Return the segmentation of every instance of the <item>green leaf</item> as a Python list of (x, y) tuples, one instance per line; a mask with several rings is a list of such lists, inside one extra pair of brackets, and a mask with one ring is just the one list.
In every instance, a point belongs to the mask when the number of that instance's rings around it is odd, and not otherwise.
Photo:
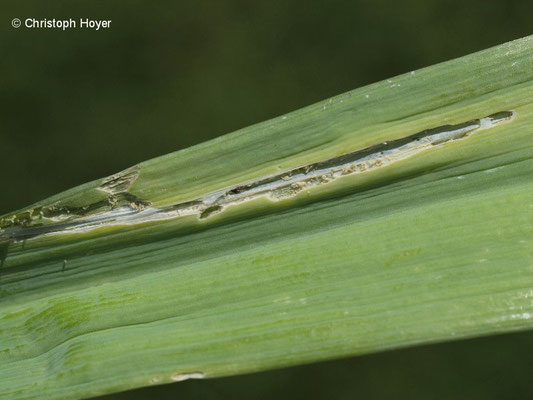
[(78, 187), (0, 218), (0, 399), (74, 399), (133, 388), (188, 379), (230, 375), (406, 346), (532, 328), (533, 317), (533, 36), (413, 72), (355, 90), (203, 144), (138, 164), (118, 174)]

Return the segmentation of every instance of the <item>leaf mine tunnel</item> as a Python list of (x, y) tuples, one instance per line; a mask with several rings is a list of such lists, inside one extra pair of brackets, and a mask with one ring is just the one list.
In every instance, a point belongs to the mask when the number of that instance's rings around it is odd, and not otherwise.
[[(84, 232), (107, 225), (128, 225), (170, 219), (190, 215), (196, 215), (201, 219), (222, 211), (226, 207), (264, 196), (272, 200), (277, 200), (293, 196), (300, 191), (314, 186), (326, 184), (343, 176), (361, 173), (385, 166), (436, 146), (464, 138), (480, 129), (488, 129), (501, 122), (510, 120), (513, 116), (513, 111), (503, 111), (485, 117), (454, 125), (447, 125), (422, 131), (406, 137), (385, 142), (327, 160), (303, 166), (272, 176), (262, 178), (213, 192), (194, 200), (159, 208), (150, 207), (149, 203), (133, 201), (126, 205), (101, 213), (76, 218), (71, 212), (63, 216), (69, 221), (42, 226), (16, 226), (12, 228), (8, 226), (0, 231), (0, 238), (23, 239), (42, 234)], [(124, 192), (116, 187), (129, 188), (128, 182), (137, 178), (139, 168), (133, 167), (119, 174), (120, 178), (112, 177), (104, 182), (99, 188), (112, 194)]]

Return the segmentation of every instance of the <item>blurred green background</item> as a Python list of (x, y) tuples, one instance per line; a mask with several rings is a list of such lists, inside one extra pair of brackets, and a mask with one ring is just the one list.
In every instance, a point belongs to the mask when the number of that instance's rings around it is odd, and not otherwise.
[[(533, 7), (531, 0), (513, 1), (426, 1), (422, 0), (314, 1), (70, 1), (13, 0), (1, 2), (0, 35), (0, 152), (1, 179), (0, 214), (16, 209), (71, 187), (110, 174), (147, 159), (178, 150), (366, 84), (463, 55), (531, 34)], [(520, 399), (533, 397), (533, 333), (516, 334), (426, 346), (237, 377), (189, 382), (137, 390), (101, 398), (106, 399), (272, 399), (391, 399)], [(87, 18), (112, 20), (111, 28), (99, 31), (79, 29), (67, 30), (13, 28), (10, 21), (14, 18)]]

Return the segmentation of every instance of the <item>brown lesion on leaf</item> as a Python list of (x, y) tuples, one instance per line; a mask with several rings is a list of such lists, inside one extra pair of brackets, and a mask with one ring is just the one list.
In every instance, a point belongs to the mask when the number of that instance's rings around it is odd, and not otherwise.
[(104, 179), (97, 189), (108, 193), (107, 202), (111, 209), (126, 206), (136, 210), (141, 210), (152, 204), (134, 195), (128, 191), (134, 181), (138, 178), (141, 168), (137, 165), (136, 165)]
[(199, 216), (200, 219), (203, 219), (208, 217), (214, 214), (218, 213), (222, 211), (222, 206), (216, 205), (214, 206), (212, 206), (208, 207), (201, 212)]
[(140, 167), (136, 165), (118, 173), (110, 176), (104, 179), (100, 185), (98, 189), (104, 191), (108, 193), (115, 194), (127, 192), (133, 182), (138, 178), (140, 171)]

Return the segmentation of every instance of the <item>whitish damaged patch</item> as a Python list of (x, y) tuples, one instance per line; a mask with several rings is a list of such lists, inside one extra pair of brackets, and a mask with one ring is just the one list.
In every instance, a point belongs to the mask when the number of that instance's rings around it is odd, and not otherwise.
[(178, 373), (171, 375), (171, 380), (177, 382), (184, 381), (190, 379), (201, 379), (205, 378), (205, 374), (202, 372), (190, 372), (188, 373)]
[(497, 167), (485, 170), (484, 172), (488, 174), (490, 174), (504, 169), (506, 167), (504, 166), (500, 166), (498, 167)]
[(520, 313), (514, 313), (492, 318), (488, 321), (493, 323), (519, 320), (528, 320), (532, 318), (532, 314), (529, 312), (524, 312)]
[[(130, 225), (154, 221), (166, 220), (186, 216), (196, 216), (200, 219), (205, 219), (223, 211), (226, 207), (246, 202), (261, 197), (276, 201), (292, 197), (303, 191), (321, 185), (325, 185), (342, 177), (365, 173), (411, 157), (417, 154), (448, 143), (466, 138), (478, 131), (492, 128), (496, 124), (512, 119), (514, 111), (503, 111), (481, 118), (453, 125), (445, 125), (421, 131), (405, 137), (380, 143), (336, 157), (303, 166), (222, 189), (193, 200), (165, 207), (153, 207), (148, 203), (135, 198), (126, 191), (139, 175), (139, 167), (134, 167), (112, 176), (103, 181), (100, 189), (108, 192), (113, 203), (111, 210), (101, 213), (96, 213), (78, 218), (66, 224), (54, 224), (40, 228), (38, 234), (56, 234), (88, 231), (102, 226), (123, 225)], [(22, 233), (28, 236), (28, 228), (24, 228)], [(0, 231), (0, 238), (6, 233)]]

